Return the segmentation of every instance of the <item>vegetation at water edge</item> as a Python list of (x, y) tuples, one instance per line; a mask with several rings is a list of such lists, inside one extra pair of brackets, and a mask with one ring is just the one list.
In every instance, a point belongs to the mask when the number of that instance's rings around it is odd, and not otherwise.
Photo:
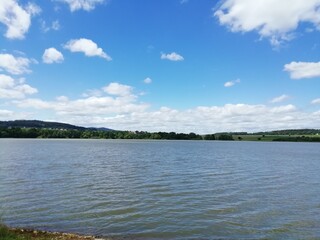
[(194, 133), (158, 132), (136, 131), (120, 131), (107, 128), (88, 128), (76, 126), (64, 123), (38, 121), (36, 120), (18, 120), (14, 121), (0, 121), (0, 138), (58, 138), (81, 139), (146, 139), (169, 140), (215, 140), (238, 141), (280, 141), (303, 142), (320, 142), (320, 129), (304, 129), (282, 130), (262, 132), (253, 133), (241, 132), (226, 132), (202, 135)]
[(43, 231), (30, 230), (22, 229), (12, 229), (2, 224), (0, 224), (0, 240), (95, 240), (95, 237), (89, 236), (83, 236), (74, 234), (64, 233), (55, 233)]

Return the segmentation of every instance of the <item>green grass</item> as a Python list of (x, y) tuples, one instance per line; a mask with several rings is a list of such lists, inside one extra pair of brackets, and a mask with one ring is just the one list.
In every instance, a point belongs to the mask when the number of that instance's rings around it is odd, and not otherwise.
[(320, 136), (318, 135), (311, 135), (305, 134), (307, 135), (232, 135), (233, 139), (236, 141), (273, 141), (274, 139), (281, 138), (298, 138), (303, 136), (307, 138), (307, 137), (312, 138), (319, 138)]
[(264, 135), (233, 135), (234, 140), (237, 141), (271, 141), (276, 137), (274, 136), (268, 135), (262, 136)]
[(91, 236), (82, 236), (74, 234), (68, 233), (54, 233), (43, 231), (32, 230), (20, 229), (12, 229), (0, 223), (0, 240), (94, 240), (95, 238)]
[(11, 231), (5, 226), (0, 224), (0, 239), (3, 240), (30, 240), (30, 238), (26, 236), (20, 236), (15, 233)]

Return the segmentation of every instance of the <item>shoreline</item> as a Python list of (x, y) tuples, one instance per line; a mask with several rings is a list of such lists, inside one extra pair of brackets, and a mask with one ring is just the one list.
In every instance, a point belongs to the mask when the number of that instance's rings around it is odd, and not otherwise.
[(113, 240), (117, 238), (104, 237), (87, 235), (83, 235), (75, 233), (59, 232), (55, 232), (40, 230), (24, 228), (16, 228), (0, 224), (0, 238), (3, 234), (5, 240), (7, 238), (11, 240), (17, 239), (18, 240), (24, 240), (22, 239), (31, 240), (85, 240)]

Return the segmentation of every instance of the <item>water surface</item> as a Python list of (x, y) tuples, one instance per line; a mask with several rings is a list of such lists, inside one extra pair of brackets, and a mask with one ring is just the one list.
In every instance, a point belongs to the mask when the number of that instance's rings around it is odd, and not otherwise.
[(42, 140), (0, 139), (0, 213), (4, 222), (11, 226), (34, 228), (53, 231), (63, 231), (104, 236), (129, 237), (136, 239), (192, 239), (199, 238), (222, 239), (320, 239), (320, 145), (316, 143), (295, 143), (179, 141), (65, 140)]

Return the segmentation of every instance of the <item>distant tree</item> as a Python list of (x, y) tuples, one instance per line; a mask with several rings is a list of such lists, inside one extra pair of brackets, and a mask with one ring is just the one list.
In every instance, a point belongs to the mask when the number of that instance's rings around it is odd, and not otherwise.
[(225, 134), (221, 134), (218, 138), (218, 140), (226, 140), (230, 141), (234, 140), (232, 136), (233, 135)]
[(214, 134), (206, 134), (208, 135), (204, 135), (204, 140), (216, 140), (216, 138)]

